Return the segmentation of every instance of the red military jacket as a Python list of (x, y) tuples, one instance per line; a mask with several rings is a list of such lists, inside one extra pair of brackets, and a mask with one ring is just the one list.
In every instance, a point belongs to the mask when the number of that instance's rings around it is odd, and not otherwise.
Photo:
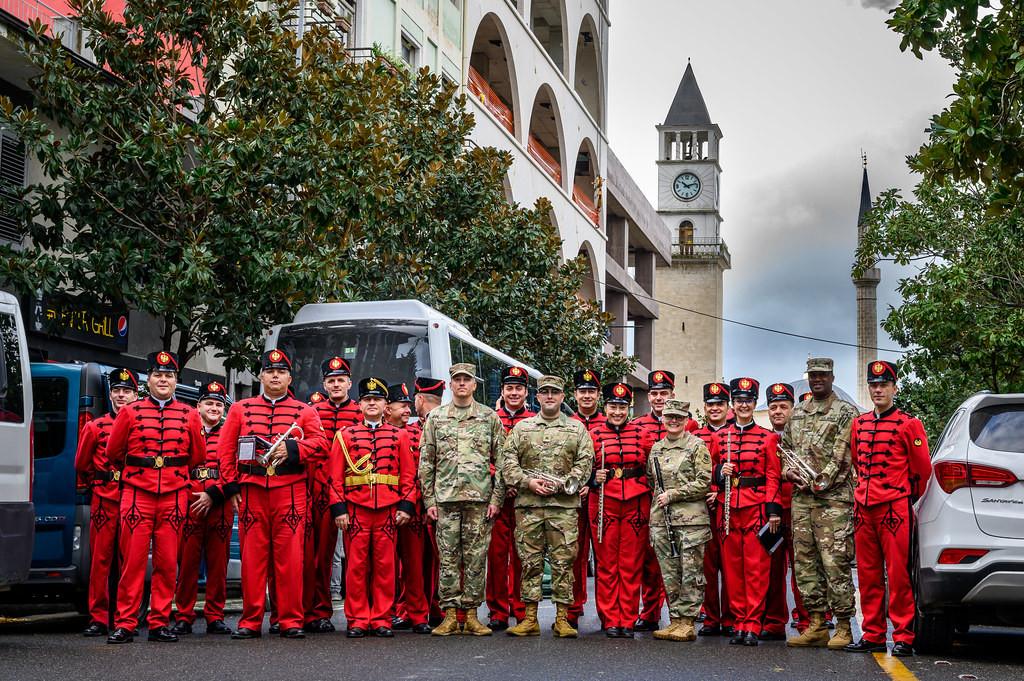
[[(272, 400), (262, 395), (241, 400), (232, 405), (222, 426), (217, 449), (222, 483), (220, 489), (226, 498), (237, 494), (242, 484), (260, 485), (268, 489), (281, 487), (306, 480), (309, 467), (326, 457), (328, 444), (316, 410), (290, 396)], [(286, 461), (272, 471), (255, 460), (239, 461), (240, 449), (239, 438), (257, 436), (272, 444), (295, 423), (303, 433), (294, 432), (285, 442), (288, 455)], [(256, 451), (257, 459), (262, 452)]]
[[(347, 397), (344, 402), (336, 405), (330, 400), (326, 400), (316, 403), (313, 407), (318, 413), (327, 442), (332, 443), (337, 432), (361, 421), (362, 413), (357, 403)], [(326, 484), (329, 473), (329, 466), (328, 462), (330, 455), (328, 449), (328, 455), (314, 466), (314, 478), (318, 483)]]
[(507, 435), (511, 431), (513, 427), (521, 421), (537, 414), (524, 406), (524, 407), (514, 413), (510, 411), (502, 404), (496, 411)]
[(572, 418), (584, 424), (587, 429), (590, 430), (596, 426), (604, 422), (606, 419), (605, 415), (599, 411), (596, 411), (592, 416), (588, 417), (583, 416), (577, 411), (573, 413)]
[[(645, 415), (634, 419), (633, 422), (650, 431), (653, 438), (653, 443), (665, 438), (666, 432), (662, 418), (657, 416), (653, 411)], [(699, 428), (697, 422), (692, 418), (687, 420), (685, 427), (686, 432), (695, 433)]]
[[(724, 479), (720, 470), (731, 454), (731, 461), (737, 468), (732, 477), (731, 508), (736, 509), (763, 505), (766, 515), (781, 515), (782, 511), (779, 494), (781, 465), (777, 449), (777, 437), (774, 433), (752, 422), (746, 425), (732, 424), (716, 434), (720, 447), (717, 456), (713, 455), (714, 478), (720, 491), (724, 489)], [(724, 490), (718, 497), (724, 497)]]
[(121, 468), (121, 484), (141, 490), (159, 494), (177, 491), (189, 486), (189, 469), (202, 463), (207, 458), (199, 413), (192, 407), (173, 398), (162, 406), (152, 395), (123, 406), (116, 416), (107, 443), (106, 455), (112, 466)]
[[(219, 487), (221, 483), (220, 474), (220, 461), (218, 451), (218, 446), (223, 426), (223, 421), (208, 430), (204, 425), (202, 431), (205, 441), (207, 454), (205, 462), (191, 470), (190, 475), (192, 480), (191, 487), (191, 492), (202, 492)], [(221, 499), (214, 495), (218, 501)]]
[(399, 510), (414, 516), (416, 510), (415, 502), (418, 492), (416, 485), (416, 469), (407, 431), (382, 422), (374, 428), (364, 422), (338, 432), (332, 445), (330, 461), (330, 500), (332, 515), (336, 518), (347, 513), (351, 504), (376, 510), (394, 505)]
[[(650, 493), (647, 481), (646, 469), (648, 456), (654, 441), (649, 431), (633, 421), (628, 421), (618, 428), (606, 420), (591, 429), (590, 434), (594, 443), (595, 459), (593, 467), (595, 472), (601, 468), (602, 449), (604, 453), (604, 468), (609, 471), (609, 477), (605, 484), (605, 495), (613, 499), (625, 501)], [(592, 487), (599, 487), (592, 474), (590, 483)]]
[(915, 499), (920, 497), (931, 474), (931, 464), (926, 434), (922, 422), (894, 406), (881, 414), (869, 412), (858, 417), (853, 421), (851, 440), (852, 461), (857, 475), (855, 498), (858, 504), (867, 506), (894, 501), (910, 496)]
[(107, 445), (114, 421), (114, 415), (107, 413), (94, 420), (87, 423), (79, 435), (79, 443), (75, 459), (75, 469), (83, 486), (90, 487), (94, 495), (112, 501), (118, 501), (120, 497), (120, 471), (109, 462), (106, 452)]
[[(793, 483), (780, 477), (779, 499), (781, 504), (784, 509), (791, 509), (792, 503)], [(782, 431), (774, 431), (776, 438), (776, 447), (780, 446), (782, 441)]]
[[(726, 441), (726, 437), (731, 421), (727, 421), (725, 425), (716, 428), (708, 424), (694, 431), (694, 435), (701, 438), (707, 447), (713, 463), (716, 462), (720, 451), (725, 448)], [(716, 483), (715, 476), (712, 476), (711, 485), (709, 491), (713, 491), (717, 492), (717, 502), (721, 502), (723, 496), (721, 491)]]
[(422, 495), (418, 477), (418, 470), (420, 458), (420, 442), (423, 430), (422, 429), (421, 420), (413, 423), (407, 423), (404, 429), (408, 436), (410, 444), (410, 450), (412, 454), (414, 477), (414, 493), (411, 499), (415, 505), (417, 513), (422, 513)]

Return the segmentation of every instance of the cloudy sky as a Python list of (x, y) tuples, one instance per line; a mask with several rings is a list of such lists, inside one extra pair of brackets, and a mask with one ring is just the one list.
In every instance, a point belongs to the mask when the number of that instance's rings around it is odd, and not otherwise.
[[(610, 3), (609, 136), (611, 145), (653, 203), (656, 199), (656, 124), (663, 120), (689, 57), (712, 118), (725, 133), (721, 148), (723, 235), (732, 254), (732, 270), (725, 273), (725, 317), (802, 334), (856, 343), (855, 293), (849, 275), (855, 241), (861, 177), (860, 149), (867, 152), (872, 193), (891, 187), (910, 190), (917, 182), (905, 166), (905, 157), (920, 147), (930, 115), (940, 110), (952, 84), (952, 72), (936, 57), (920, 60), (899, 51), (899, 38), (884, 25), (886, 0), (614, 0)], [(789, 338), (725, 323), (725, 376), (750, 375), (766, 382), (800, 377), (808, 354), (833, 356), (837, 362), (837, 381), (853, 394), (861, 375), (854, 348)], [(899, 271), (884, 266), (879, 293), (879, 321), (899, 298), (895, 291)], [(896, 345), (880, 330), (879, 346), (894, 349)]]

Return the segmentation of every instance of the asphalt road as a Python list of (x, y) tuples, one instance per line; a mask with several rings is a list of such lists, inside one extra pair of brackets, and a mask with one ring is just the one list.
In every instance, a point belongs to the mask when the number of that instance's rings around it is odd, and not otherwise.
[[(0, 681), (121, 679), (136, 681), (211, 678), (251, 681), (307, 678), (321, 680), (503, 680), (657, 680), (764, 679), (801, 681), (826, 679), (951, 681), (1024, 680), (1024, 631), (986, 630), (971, 634), (945, 657), (919, 656), (898, 662), (889, 657), (814, 650), (796, 650), (774, 642), (751, 648), (728, 645), (727, 640), (702, 638), (694, 643), (672, 643), (653, 640), (647, 633), (632, 641), (605, 639), (591, 610), (582, 622), (582, 637), (577, 640), (554, 640), (548, 628), (555, 612), (546, 602), (540, 612), (544, 633), (540, 638), (518, 639), (500, 633), (490, 637), (451, 637), (444, 639), (398, 631), (394, 639), (348, 640), (342, 632), (343, 615), (334, 616), (339, 633), (315, 635), (294, 642), (267, 635), (259, 641), (233, 641), (226, 637), (204, 636), (200, 622), (195, 633), (176, 644), (147, 643), (144, 634), (131, 645), (109, 646), (101, 639), (85, 639), (78, 634), (85, 620), (68, 614), (35, 615), (27, 618), (0, 618)], [(238, 613), (227, 619), (233, 627)]]

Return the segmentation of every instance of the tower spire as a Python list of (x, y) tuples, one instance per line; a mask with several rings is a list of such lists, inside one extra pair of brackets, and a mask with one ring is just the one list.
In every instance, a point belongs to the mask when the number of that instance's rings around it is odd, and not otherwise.
[(711, 125), (711, 119), (703, 97), (695, 77), (692, 65), (688, 59), (687, 65), (683, 76), (680, 82), (663, 125), (668, 126), (706, 126)]
[[(858, 376), (868, 363), (876, 359), (877, 347), (877, 287), (880, 282), (880, 271), (876, 266), (862, 271), (861, 275), (853, 279), (856, 292), (857, 312)], [(867, 157), (862, 149), (861, 158), (863, 167), (861, 193), (857, 226), (859, 247), (863, 239), (868, 215), (872, 207), (867, 168)], [(858, 382), (857, 399), (862, 408), (871, 404), (870, 396), (865, 382), (861, 378)]]

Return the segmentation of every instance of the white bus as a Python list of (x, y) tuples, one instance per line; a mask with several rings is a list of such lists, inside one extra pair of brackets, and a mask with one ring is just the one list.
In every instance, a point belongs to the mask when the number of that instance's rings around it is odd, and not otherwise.
[(17, 298), (8, 293), (0, 291), (0, 590), (25, 581), (28, 576), (33, 552), (35, 513), (31, 495), (32, 481), (32, 428), (33, 408), (28, 351), (24, 327)]
[[(266, 342), (266, 349), (278, 347), (286, 352), (293, 361), (293, 390), (299, 399), (305, 399), (312, 391), (322, 388), (321, 361), (335, 355), (344, 357), (351, 365), (354, 384), (364, 377), (375, 376), (390, 384), (405, 383), (411, 388), (415, 377), (434, 377), (448, 381), (448, 370), (453, 363), (468, 362), (476, 365), (479, 378), (476, 399), (493, 408), (500, 394), (500, 373), (506, 366), (522, 365), (535, 380), (541, 373), (476, 339), (465, 326), (421, 302), (413, 300), (388, 301), (315, 304), (303, 306), (296, 315), (293, 323), (276, 326), (272, 329)], [(450, 399), (450, 389), (446, 387), (445, 400)]]

